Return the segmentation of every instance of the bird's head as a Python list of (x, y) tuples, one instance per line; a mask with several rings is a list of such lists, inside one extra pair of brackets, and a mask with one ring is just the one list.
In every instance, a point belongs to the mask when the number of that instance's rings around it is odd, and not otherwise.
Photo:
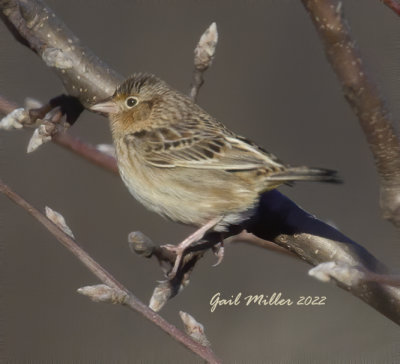
[(109, 117), (114, 131), (120, 131), (124, 132), (141, 128), (148, 122), (153, 109), (161, 103), (166, 93), (170, 90), (166, 83), (155, 76), (151, 74), (140, 74), (135, 74), (124, 81), (116, 90), (112, 96), (92, 106), (91, 110), (105, 114)]

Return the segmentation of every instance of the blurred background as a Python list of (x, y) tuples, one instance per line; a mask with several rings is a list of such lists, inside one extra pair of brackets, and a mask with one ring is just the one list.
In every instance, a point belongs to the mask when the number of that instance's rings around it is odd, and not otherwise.
[[(339, 85), (326, 59), (314, 28), (299, 0), (235, 1), (104, 1), (48, 1), (50, 5), (83, 42), (114, 69), (126, 76), (136, 71), (148, 71), (156, 74), (181, 91), (189, 91), (193, 64), (193, 50), (202, 32), (215, 20), (218, 26), (219, 40), (214, 64), (205, 76), (206, 81), (200, 92), (198, 103), (234, 131), (248, 137), (291, 164), (302, 164), (337, 169), (345, 181), (344, 185), (298, 184), (294, 188), (282, 187), (282, 191), (308, 211), (333, 224), (393, 269), (398, 270), (400, 258), (399, 234), (390, 224), (382, 220), (378, 204), (378, 182), (372, 158), (356, 118), (343, 98)], [(202, 323), (216, 353), (227, 363), (317, 363), (324, 362), (400, 363), (400, 332), (395, 324), (356, 298), (333, 285), (318, 282), (307, 275), (309, 266), (297, 259), (242, 244), (235, 244), (227, 249), (224, 261), (214, 269), (215, 258), (210, 254), (197, 265), (189, 286), (177, 297), (170, 301), (160, 314), (180, 328), (179, 309), (188, 312)], [(197, 360), (193, 355), (143, 318), (123, 307), (94, 303), (76, 293), (77, 288), (99, 282), (33, 218), (0, 195), (1, 231), (1, 338), (4, 363), (90, 362), (95, 363), (189, 363)], [(163, 278), (157, 264), (130, 253), (127, 242), (128, 232), (139, 230), (161, 243), (180, 241), (192, 230), (166, 220), (146, 210), (131, 197), (119, 178), (50, 143), (27, 156), (26, 149), (32, 130), (0, 132), (1, 154), (1, 178), (42, 212), (46, 205), (63, 214), (79, 242), (87, 251), (142, 300), (148, 302), (156, 282)], [(345, 13), (366, 63), (397, 121), (400, 113), (400, 19), (378, 0), (346, 0), (344, 4)], [(22, 105), (26, 96), (45, 101), (63, 92), (60, 81), (33, 53), (16, 42), (1, 22), (0, 27), (0, 93)], [(238, 293), (271, 295), (274, 291), (294, 300), (301, 296), (327, 296), (326, 306), (257, 307), (221, 307), (211, 314), (209, 301), (217, 291), (227, 298)], [(107, 120), (86, 111), (68, 132), (92, 143), (111, 143)]]

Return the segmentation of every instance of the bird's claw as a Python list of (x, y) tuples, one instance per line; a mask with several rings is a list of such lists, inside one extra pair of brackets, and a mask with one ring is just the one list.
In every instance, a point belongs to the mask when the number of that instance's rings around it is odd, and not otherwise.
[(212, 249), (215, 256), (217, 257), (217, 262), (212, 266), (214, 267), (218, 266), (222, 261), (224, 257), (225, 248), (224, 247), (223, 242), (219, 242), (221, 243), (216, 244)]
[(178, 245), (167, 244), (162, 246), (164, 248), (176, 254), (176, 257), (174, 265), (172, 269), (167, 276), (170, 280), (174, 278), (177, 273), (185, 251), (189, 246), (198, 241), (201, 240), (206, 233), (213, 228), (221, 221), (222, 217), (216, 217), (208, 222), (200, 228), (193, 233)]

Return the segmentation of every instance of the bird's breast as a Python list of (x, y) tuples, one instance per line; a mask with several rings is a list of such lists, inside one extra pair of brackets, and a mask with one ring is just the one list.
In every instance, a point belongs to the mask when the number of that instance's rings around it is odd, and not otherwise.
[(224, 230), (225, 225), (239, 223), (254, 205), (258, 198), (258, 193), (240, 178), (225, 171), (178, 167), (172, 168), (164, 168), (148, 165), (132, 148), (126, 147), (126, 143), (122, 143), (116, 147), (119, 171), (122, 179), (132, 195), (147, 208), (163, 216), (175, 221), (190, 225), (201, 226), (216, 217), (224, 216), (219, 230)]

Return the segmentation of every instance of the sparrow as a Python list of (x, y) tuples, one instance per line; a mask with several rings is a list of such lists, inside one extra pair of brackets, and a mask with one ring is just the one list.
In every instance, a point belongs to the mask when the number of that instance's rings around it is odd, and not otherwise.
[(246, 138), (236, 134), (210, 115), (187, 96), (172, 88), (168, 84), (152, 74), (136, 73), (127, 79), (117, 88), (112, 96), (92, 106), (91, 110), (105, 114), (109, 117), (119, 171), (122, 179), (132, 195), (147, 208), (171, 220), (200, 228), (196, 232), (176, 247), (167, 246), (176, 252), (177, 258), (171, 275), (175, 275), (185, 249), (193, 243), (200, 240), (207, 231), (225, 232), (233, 225), (239, 225), (254, 214), (260, 195), (281, 185), (299, 181), (340, 182), (335, 170), (303, 166), (290, 166), (282, 162), (275, 156)]

